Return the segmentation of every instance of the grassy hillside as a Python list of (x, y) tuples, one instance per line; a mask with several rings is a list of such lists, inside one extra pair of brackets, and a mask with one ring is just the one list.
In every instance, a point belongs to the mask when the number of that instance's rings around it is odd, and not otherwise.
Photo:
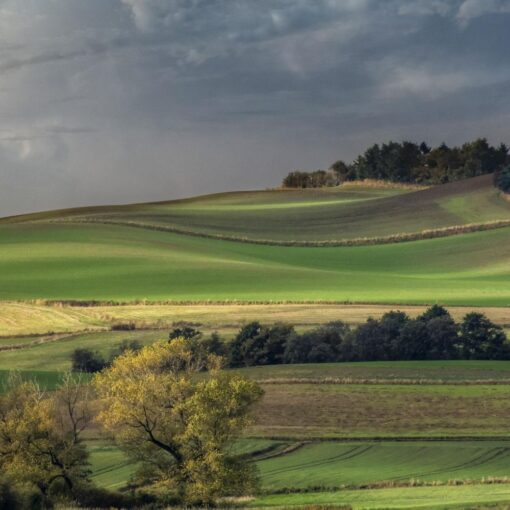
[(399, 303), (433, 303), (507, 306), (510, 302), (510, 228), (506, 228), (438, 239), (395, 244), (353, 247), (308, 248), (255, 245), (191, 237), (163, 232), (108, 225), (17, 224), (0, 226), (0, 299), (51, 299), (130, 300), (146, 298), (152, 300), (324, 300)]
[(282, 190), (226, 193), (168, 202), (106, 207), (96, 207), (49, 212), (6, 219), (2, 222), (72, 219), (123, 222), (137, 222), (146, 225), (158, 225), (191, 232), (251, 239), (264, 239), (276, 241), (319, 241), (393, 235), (474, 223), (510, 219), (510, 204), (502, 198), (492, 183), (492, 175), (479, 177), (423, 190), (416, 190), (369, 187), (362, 184), (349, 184), (336, 188), (297, 190)]

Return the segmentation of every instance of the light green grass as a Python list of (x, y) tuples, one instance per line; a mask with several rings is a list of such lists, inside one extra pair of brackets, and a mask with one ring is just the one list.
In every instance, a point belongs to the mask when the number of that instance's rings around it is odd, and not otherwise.
[(114, 347), (124, 340), (137, 340), (143, 344), (151, 343), (155, 341), (167, 338), (168, 333), (164, 331), (120, 331), (116, 332), (101, 332), (71, 335), (49, 342), (20, 349), (5, 351), (0, 351), (0, 370), (49, 371), (61, 372), (71, 369), (71, 353), (77, 348), (87, 348), (107, 356)]
[(356, 442), (345, 443), (325, 442), (308, 444), (290, 453), (258, 462), (257, 464), (265, 491), (305, 489), (316, 487), (329, 488), (338, 488), (344, 486), (357, 486), (385, 482), (407, 482), (414, 480), (425, 482), (446, 482), (450, 480), (479, 480), (490, 477), (504, 478), (510, 476), (510, 442), (503, 441), (497, 442), (487, 441), (469, 442), (462, 441), (458, 442)]
[(510, 228), (431, 240), (387, 245), (340, 248), (305, 248), (255, 245), (190, 237), (181, 235), (116, 226), (56, 225), (38, 225), (0, 226), (0, 299), (75, 299), (132, 300), (136, 299), (169, 300), (329, 300), (396, 303), (433, 303), (507, 306), (510, 302)]
[(121, 450), (114, 445), (105, 443), (101, 441), (88, 441), (87, 444), (90, 454), (90, 468), (92, 473), (91, 480), (99, 486), (112, 490), (117, 490), (123, 488), (127, 483), (135, 472), (137, 467)]
[(423, 509), (470, 508), (480, 505), (493, 504), (510, 504), (510, 484), (501, 485), (472, 485), (452, 487), (421, 487), (363, 490), (354, 490), (299, 494), (286, 494), (265, 496), (257, 499), (251, 503), (251, 507), (283, 507), (313, 505), (350, 505), (354, 510), (363, 509), (410, 509), (419, 508)]

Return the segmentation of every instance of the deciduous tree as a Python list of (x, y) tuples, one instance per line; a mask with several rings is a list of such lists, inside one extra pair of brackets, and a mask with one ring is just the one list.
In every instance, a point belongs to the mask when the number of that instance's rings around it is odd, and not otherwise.
[[(263, 394), (258, 384), (236, 375), (224, 373), (220, 371), (222, 360), (217, 356), (197, 357), (185, 339), (174, 339), (171, 343), (163, 342), (144, 347), (140, 352), (129, 351), (115, 360), (111, 366), (95, 377), (94, 385), (104, 405), (98, 419), (128, 454), (142, 463), (142, 474), (178, 495), (184, 502), (208, 504), (225, 495), (239, 495), (254, 489), (255, 477), (251, 465), (244, 464), (231, 451), (232, 443), (250, 421), (249, 413), (253, 405)], [(206, 374), (197, 375), (205, 369)]]

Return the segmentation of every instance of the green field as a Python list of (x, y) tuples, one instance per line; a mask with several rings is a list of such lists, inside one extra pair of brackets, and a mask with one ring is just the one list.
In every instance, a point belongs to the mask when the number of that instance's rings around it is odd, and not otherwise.
[(288, 454), (282, 455), (257, 462), (265, 492), (300, 489), (321, 488), (325, 489), (360, 486), (387, 482), (402, 483), (414, 481), (427, 482), (447, 482), (451, 480), (479, 480), (490, 477), (503, 478), (510, 476), (510, 442), (504, 441), (496, 442), (488, 441), (452, 442), (351, 442), (346, 443), (324, 442), (306, 444)]
[(117, 490), (124, 487), (136, 470), (136, 466), (127, 458), (125, 454), (114, 445), (98, 441), (88, 441), (87, 446), (90, 452), (90, 468), (92, 472), (91, 480), (101, 487), (109, 489)]
[(510, 302), (510, 228), (423, 241), (373, 246), (330, 248), (305, 248), (255, 245), (190, 237), (163, 232), (113, 226), (24, 224), (0, 227), (0, 299), (38, 299), (133, 300), (137, 299), (162, 300), (328, 300), (395, 303), (433, 303), (507, 306)]
[(455, 486), (423, 487), (381, 489), (367, 490), (352, 490), (333, 492), (271, 495), (254, 500), (251, 504), (252, 507), (276, 507), (287, 508), (291, 506), (317, 505), (334, 506), (346, 505), (351, 507), (355, 510), (382, 509), (395, 509), (418, 508), (432, 510), (438, 510), (448, 508), (470, 509), (477, 508), (485, 508), (497, 504), (500, 509), (508, 508), (510, 501), (510, 485), (505, 484), (499, 485), (477, 485)]
[[(53, 389), (71, 364), (71, 354), (78, 346), (96, 350), (106, 355), (123, 340), (137, 340), (144, 344), (167, 337), (169, 329), (181, 321), (191, 323), (207, 334), (217, 329), (228, 341), (248, 319), (269, 323), (288, 321), (300, 331), (339, 318), (353, 325), (392, 309), (403, 308), (413, 317), (424, 311), (419, 305), (438, 303), (458, 306), (450, 310), (457, 320), (476, 307), (502, 326), (510, 325), (510, 227), (418, 241), (346, 247), (298, 247), (214, 239), (208, 236), (277, 241), (323, 241), (415, 233), (425, 230), (510, 219), (510, 206), (491, 185), (491, 175), (466, 181), (419, 191), (355, 185), (323, 190), (281, 190), (222, 194), (164, 203), (54, 211), (0, 220), (0, 384), (6, 381), (9, 370), (19, 370), (24, 378), (34, 378), (45, 388)], [(265, 494), (249, 503), (255, 507), (315, 504), (349, 504), (355, 508), (458, 507), (510, 500), (510, 484), (480, 484), (485, 477), (510, 477), (510, 362), (440, 361), (436, 362), (389, 362), (253, 367), (239, 372), (260, 381), (266, 393), (254, 411), (254, 423), (233, 449), (257, 464)], [(93, 480), (102, 487), (122, 489), (136, 469), (114, 445), (99, 440), (95, 427), (87, 434)], [(474, 485), (359, 489), (376, 484), (447, 483), (452, 479), (477, 481)], [(45, 302), (53, 300), (95, 301), (88, 306), (70, 306)], [(109, 331), (114, 324), (136, 322), (137, 331)], [(287, 490), (295, 494), (268, 494)]]
[[(0, 370), (9, 370), (9, 369), (34, 371), (65, 371), (71, 369), (71, 354), (77, 348), (88, 348), (106, 355), (117, 345), (124, 340), (137, 340), (143, 344), (163, 339), (168, 336), (166, 332), (158, 331), (134, 332), (104, 332), (70, 335), (55, 340), (30, 346), (23, 348), (4, 351), (0, 351)], [(15, 342), (19, 339), (12, 339), (11, 342)]]

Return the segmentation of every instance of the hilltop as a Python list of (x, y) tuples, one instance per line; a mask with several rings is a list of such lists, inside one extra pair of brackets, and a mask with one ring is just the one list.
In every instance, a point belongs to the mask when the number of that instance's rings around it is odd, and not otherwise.
[(275, 244), (294, 241), (311, 243), (315, 242), (336, 241), (416, 233), (426, 230), (441, 229), (510, 219), (510, 203), (502, 198), (501, 193), (493, 186), (493, 175), (485, 175), (461, 181), (418, 190), (404, 186), (371, 186), (364, 183), (349, 183), (332, 188), (292, 190), (286, 189), (222, 193), (166, 202), (80, 208), (46, 212), (1, 219), (0, 224), (39, 221), (70, 221), (116, 223), (158, 228), (181, 233), (225, 238), (231, 240), (265, 241)]

